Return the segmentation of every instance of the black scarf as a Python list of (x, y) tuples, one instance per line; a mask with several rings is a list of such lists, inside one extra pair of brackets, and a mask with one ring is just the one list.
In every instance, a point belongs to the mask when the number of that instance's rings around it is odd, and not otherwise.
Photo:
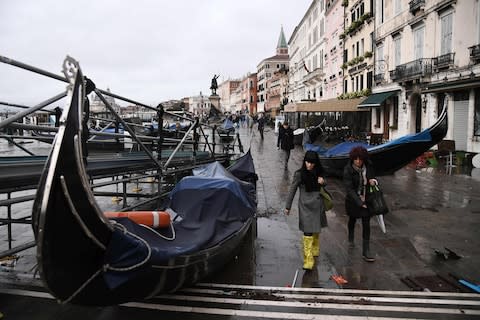
[(319, 176), (317, 167), (315, 167), (311, 170), (307, 170), (305, 166), (306, 165), (304, 165), (301, 170), (301, 183), (305, 185), (305, 189), (307, 192), (318, 191), (320, 190), (320, 186), (318, 183), (318, 178)]

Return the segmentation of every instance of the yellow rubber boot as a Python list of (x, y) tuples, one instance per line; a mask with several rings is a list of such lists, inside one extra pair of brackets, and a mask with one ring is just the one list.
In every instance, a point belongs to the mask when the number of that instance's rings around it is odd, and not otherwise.
[(313, 236), (303, 236), (303, 242), (304, 262), (303, 269), (308, 270), (312, 270), (314, 265), (314, 258), (312, 253), (313, 241)]
[(320, 250), (319, 233), (313, 233), (313, 238), (312, 253), (313, 257), (318, 257), (319, 255)]

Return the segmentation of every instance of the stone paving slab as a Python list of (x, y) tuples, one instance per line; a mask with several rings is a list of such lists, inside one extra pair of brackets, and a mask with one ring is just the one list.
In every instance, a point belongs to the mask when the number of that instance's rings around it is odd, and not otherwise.
[[(321, 231), (321, 252), (315, 273), (306, 275), (307, 280), (303, 281), (301, 242), (302, 233), (298, 231), (297, 197), (290, 216), (283, 215), (284, 203), (294, 171), (300, 168), (304, 153), (299, 145), (292, 152), (288, 166), (285, 170), (282, 151), (276, 149), (276, 136), (272, 130), (266, 129), (263, 141), (255, 130), (253, 135), (240, 131), (244, 145), (250, 145), (259, 177), (259, 225), (256, 246), (256, 275), (255, 284), (279, 286), (291, 283), (296, 270), (300, 270), (297, 285), (327, 287), (338, 286), (329, 278), (333, 274), (339, 274), (348, 280), (348, 284), (338, 287), (366, 289), (405, 290), (411, 289), (401, 280), (407, 277), (430, 276), (454, 274), (480, 283), (480, 235), (480, 181), (473, 175), (465, 174), (465, 168), (458, 168), (449, 175), (444, 168), (419, 170), (407, 166), (390, 176), (378, 177), (391, 211), (384, 218), (387, 230), (385, 235), (373, 217), (371, 223), (371, 248), (377, 260), (373, 263), (364, 262), (361, 257), (361, 222), (357, 222), (355, 248), (347, 249), (347, 218), (344, 207), (345, 194), (342, 181), (336, 178), (328, 178), (328, 189), (333, 195), (335, 208), (327, 213), (329, 226)], [(461, 260), (442, 260), (434, 253), (435, 249), (444, 250), (445, 246), (461, 256)]]

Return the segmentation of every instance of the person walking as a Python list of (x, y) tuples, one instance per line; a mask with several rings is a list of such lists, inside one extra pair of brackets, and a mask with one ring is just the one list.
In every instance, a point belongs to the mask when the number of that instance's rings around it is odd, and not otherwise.
[(326, 184), (323, 175), (323, 169), (320, 163), (319, 158), (317, 153), (313, 151), (306, 151), (303, 163), (301, 168), (294, 173), (293, 181), (289, 189), (285, 208), (285, 214), (289, 216), (292, 203), (297, 190), (300, 189), (300, 193), (298, 202), (299, 220), (299, 228), (303, 233), (303, 268), (306, 270), (312, 270), (315, 262), (314, 257), (319, 256), (320, 245), (319, 240), (319, 235), (321, 228), (321, 215), (324, 210), (323, 201), (320, 192), (320, 187)]
[(379, 183), (375, 178), (374, 171), (370, 162), (368, 152), (364, 147), (359, 146), (352, 149), (349, 154), (349, 162), (344, 169), (343, 180), (346, 191), (345, 206), (346, 212), (349, 217), (348, 224), (348, 237), (349, 247), (354, 247), (354, 231), (357, 218), (362, 220), (362, 255), (364, 260), (368, 262), (374, 262), (375, 259), (371, 253), (369, 245), (370, 237), (370, 221), (371, 215), (369, 211), (365, 200), (367, 184), (374, 185)]
[[(290, 156), (291, 151), (294, 147), (294, 136), (293, 129), (289, 126), (288, 122), (285, 121), (281, 127), (279, 129), (279, 143), (282, 150), (284, 151), (285, 155), (285, 168), (289, 167), (288, 166), (288, 163)], [(278, 147), (278, 142), (277, 145)]]
[(263, 141), (264, 137), (264, 133), (265, 119), (263, 115), (261, 114), (260, 113), (257, 123), (258, 121), (258, 129), (260, 133), (261, 138)]

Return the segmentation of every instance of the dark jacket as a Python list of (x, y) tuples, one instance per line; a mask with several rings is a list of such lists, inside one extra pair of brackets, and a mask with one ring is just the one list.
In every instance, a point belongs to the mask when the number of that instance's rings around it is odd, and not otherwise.
[[(371, 215), (367, 209), (362, 207), (362, 202), (360, 197), (357, 192), (360, 184), (360, 176), (358, 172), (353, 169), (351, 160), (344, 168), (343, 180), (346, 191), (345, 207), (347, 215), (353, 217), (357, 218), (366, 217)], [(370, 162), (366, 162), (366, 169), (367, 185), (369, 179), (374, 179), (375, 177), (373, 168)]]
[(280, 146), (282, 150), (290, 150), (294, 148), (294, 135), (293, 131), (290, 127), (284, 128), (283, 129), (283, 125), (280, 131), (279, 129), (279, 136)]

